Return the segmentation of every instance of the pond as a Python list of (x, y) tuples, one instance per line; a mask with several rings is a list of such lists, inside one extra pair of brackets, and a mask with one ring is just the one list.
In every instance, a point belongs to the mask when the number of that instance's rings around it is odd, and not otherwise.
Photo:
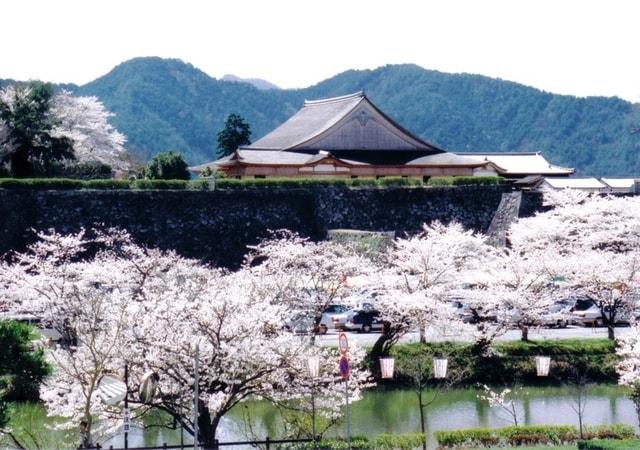
[[(380, 433), (405, 433), (418, 432), (420, 428), (416, 393), (410, 390), (390, 390), (378, 389), (365, 392), (362, 400), (351, 405), (351, 435), (375, 436)], [(435, 430), (475, 427), (497, 427), (511, 424), (509, 416), (494, 408), (490, 408), (486, 402), (477, 398), (478, 389), (454, 389), (439, 393), (426, 412), (426, 424), (430, 435)], [(521, 422), (527, 424), (579, 424), (576, 411), (576, 389), (569, 387), (543, 387), (525, 386), (517, 395)], [(247, 413), (250, 417), (254, 434), (261, 438), (268, 436), (274, 440), (282, 436), (282, 419), (276, 409), (266, 402), (256, 401), (247, 403), (232, 411), (221, 423), (220, 441), (243, 440), (249, 438), (246, 422)], [(614, 423), (625, 423), (637, 427), (637, 416), (632, 402), (625, 397), (622, 389), (614, 385), (592, 385), (587, 388), (584, 423), (590, 425)], [(180, 444), (180, 431), (154, 428), (149, 430), (133, 429), (129, 437), (129, 446)], [(103, 440), (102, 445), (122, 446), (122, 435)], [(344, 435), (344, 424), (339, 424), (330, 431), (335, 435)], [(45, 420), (41, 409), (39, 419), (33, 414), (20, 420)], [(429, 448), (435, 448), (435, 441), (430, 437)], [(426, 392), (425, 397), (430, 399), (434, 392)], [(184, 441), (191, 442), (190, 437), (185, 434)]]

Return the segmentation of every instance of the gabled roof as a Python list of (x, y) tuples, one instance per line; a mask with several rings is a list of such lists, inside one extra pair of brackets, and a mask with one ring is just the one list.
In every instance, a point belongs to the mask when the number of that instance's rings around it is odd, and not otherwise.
[(543, 181), (553, 188), (558, 189), (579, 189), (602, 190), (607, 186), (595, 178), (591, 177), (587, 177), (585, 178), (545, 178)]
[(315, 101), (306, 101), (301, 109), (288, 120), (271, 132), (252, 144), (241, 148), (248, 150), (291, 150), (300, 151), (323, 150), (417, 150), (438, 153), (443, 151), (414, 135), (387, 116), (372, 103), (362, 91), (351, 95)]
[(458, 155), (490, 162), (497, 166), (501, 174), (510, 175), (529, 175), (533, 174), (555, 176), (565, 176), (573, 174), (575, 170), (571, 168), (567, 168), (551, 164), (545, 159), (541, 152), (454, 152)]

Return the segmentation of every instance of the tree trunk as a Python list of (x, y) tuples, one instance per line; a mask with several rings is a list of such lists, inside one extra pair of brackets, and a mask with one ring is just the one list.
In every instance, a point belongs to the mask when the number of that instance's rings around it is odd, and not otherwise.
[(529, 340), (529, 328), (527, 325), (523, 325), (521, 328), (521, 332), (522, 332), (521, 336), (521, 340), (525, 342), (528, 342)]
[(425, 426), (424, 407), (422, 399), (422, 394), (423, 392), (421, 388), (417, 391), (419, 408), (420, 416), (420, 420), (421, 432), (423, 435), (423, 450), (426, 450), (426, 437)]
[(208, 410), (204, 402), (200, 401), (198, 423), (198, 442), (208, 449), (212, 449), (216, 447), (216, 431), (221, 417), (217, 415), (212, 419)]
[(615, 340), (615, 334), (614, 323), (610, 321), (609, 321), (607, 325), (608, 339), (613, 340)]
[(424, 344), (425, 342), (426, 344), (426, 339), (425, 328), (421, 326), (420, 325), (419, 332), (419, 342)]

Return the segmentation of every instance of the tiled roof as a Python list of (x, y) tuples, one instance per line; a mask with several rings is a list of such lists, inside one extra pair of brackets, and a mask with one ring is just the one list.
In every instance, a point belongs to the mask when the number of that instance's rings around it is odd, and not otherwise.
[(306, 101), (300, 110), (280, 126), (252, 144), (241, 148), (252, 150), (404, 150), (419, 150), (429, 152), (441, 152), (442, 150), (425, 142), (399, 125), (370, 102), (362, 91), (351, 95), (315, 101)]
[(502, 169), (502, 173), (508, 175), (531, 174), (548, 175), (552, 176), (569, 175), (573, 173), (574, 169), (554, 165), (549, 163), (540, 152), (510, 152), (506, 153), (496, 152), (454, 152), (458, 155), (491, 162)]
[(554, 178), (550, 177), (543, 180), (547, 183), (552, 187), (556, 189), (563, 189), (567, 188), (574, 189), (606, 189), (606, 185), (601, 182), (597, 179), (592, 177), (584, 178)]

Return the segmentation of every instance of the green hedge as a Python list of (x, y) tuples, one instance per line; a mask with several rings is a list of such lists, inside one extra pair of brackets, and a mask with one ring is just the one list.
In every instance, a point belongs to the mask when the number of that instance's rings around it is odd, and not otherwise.
[(472, 185), (497, 185), (503, 182), (504, 178), (495, 176), (459, 176), (457, 177), (449, 176), (443, 177), (430, 177), (426, 184), (429, 186), (449, 186)]
[[(523, 425), (521, 426), (511, 426), (500, 428), (475, 428), (445, 431), (435, 431), (434, 435), (440, 446), (450, 448), (474, 446), (486, 447), (499, 446), (524, 446), (547, 445), (559, 445), (576, 442), (579, 438), (579, 431), (574, 425)], [(615, 439), (619, 440), (628, 439), (634, 436), (633, 428), (624, 424), (615, 424), (585, 428), (583, 435), (587, 439), (600, 438)]]
[[(190, 180), (156, 180), (146, 179), (132, 180), (98, 179), (90, 180), (59, 178), (34, 178), (30, 179), (14, 178), (0, 178), (0, 188), (13, 189), (101, 189), (105, 190), (118, 189), (143, 189), (210, 190), (210, 181), (206, 179)], [(287, 188), (299, 188), (317, 186), (374, 187), (394, 187), (425, 186), (420, 178), (400, 177), (364, 178), (339, 178), (292, 178), (236, 179), (222, 178), (215, 180), (215, 189), (256, 188), (264, 187)], [(441, 177), (429, 179), (426, 186), (494, 185), (498, 185), (500, 181), (500, 177)]]
[[(472, 343), (454, 342), (443, 342), (396, 344), (391, 351), (396, 360), (396, 375), (393, 382), (398, 384), (411, 385), (410, 374), (406, 373), (403, 368), (412, 366), (412, 362), (419, 358), (424, 359), (426, 365), (430, 364), (432, 356), (448, 356), (450, 372), (460, 385), (468, 385), (476, 383), (505, 383), (522, 382), (531, 384), (554, 383), (570, 379), (574, 376), (578, 363), (582, 364), (584, 374), (587, 380), (593, 382), (617, 382), (615, 342), (605, 339), (560, 339), (562, 340), (520, 341), (499, 342), (492, 344), (493, 356), (480, 358), (473, 354)], [(534, 358), (537, 354), (552, 356), (551, 369), (552, 376), (543, 378), (537, 377)]]
[(351, 445), (349, 446), (345, 440), (338, 438), (324, 439), (317, 443), (311, 442), (300, 444), (291, 444), (283, 447), (291, 449), (319, 449), (334, 450), (361, 449), (384, 450), (411, 450), (422, 446), (425, 441), (425, 436), (421, 433), (408, 433), (404, 434), (381, 434), (371, 440), (363, 436), (355, 436), (351, 438)]
[(640, 449), (640, 439), (626, 440), (607, 440), (595, 439), (597, 440), (581, 441), (577, 441), (578, 449), (583, 450), (636, 450)]
[(80, 189), (84, 187), (85, 180), (58, 178), (35, 178), (31, 179), (9, 178), (4, 179), (0, 179), (0, 188), (11, 189), (64, 189), (62, 190)]
[(127, 180), (113, 179), (95, 179), (93, 180), (88, 180), (84, 182), (83, 187), (85, 189), (110, 190), (123, 189), (130, 189), (131, 181)]

